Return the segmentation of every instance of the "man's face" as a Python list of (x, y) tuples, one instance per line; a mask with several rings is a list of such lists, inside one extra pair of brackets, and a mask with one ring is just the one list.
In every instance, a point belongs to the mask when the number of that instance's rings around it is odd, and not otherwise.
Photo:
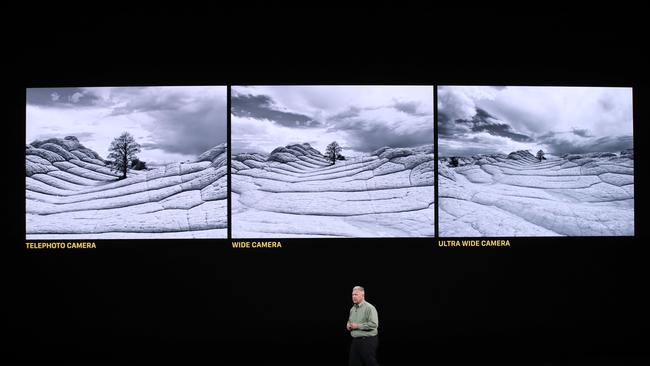
[(364, 292), (361, 291), (357, 289), (356, 289), (352, 291), (352, 301), (354, 304), (358, 304), (362, 302), (364, 299)]

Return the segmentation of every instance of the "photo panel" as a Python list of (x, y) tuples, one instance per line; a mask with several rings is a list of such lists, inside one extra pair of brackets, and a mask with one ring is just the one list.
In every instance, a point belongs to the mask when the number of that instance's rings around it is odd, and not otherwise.
[(439, 236), (444, 237), (630, 236), (634, 236), (634, 165), (632, 88), (613, 87), (467, 86), (438, 86), (437, 101), (439, 201)]
[(26, 239), (96, 239), (227, 238), (227, 90), (225, 86), (175, 86), (165, 87), (26, 88)]
[(434, 163), (433, 86), (233, 86), (231, 90), (231, 142), (233, 147), (231, 164), (232, 238), (263, 237), (317, 238), (322, 237), (358, 238), (369, 237), (432, 237), (434, 233)]

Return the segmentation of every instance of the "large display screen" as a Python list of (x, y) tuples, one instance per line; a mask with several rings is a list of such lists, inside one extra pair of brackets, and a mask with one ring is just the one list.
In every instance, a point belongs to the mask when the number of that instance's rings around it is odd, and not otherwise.
[(434, 163), (433, 86), (314, 86), (256, 86), (232, 88), (232, 166), (233, 238), (257, 237), (434, 237)]
[(650, 313), (647, 216), (648, 103), (647, 11), (643, 8), (622, 11), (614, 4), (570, 9), (569, 4), (502, 8), (490, 3), (480, 9), (464, 4), (426, 9), (429, 2), (286, 6), (276, 2), (221, 2), (189, 7), (162, 3), (151, 6), (43, 2), (24, 12), (5, 11), (7, 20), (2, 58), (7, 96), (2, 99), (3, 273), (1, 365), (380, 365), (388, 366), (455, 365), (650, 365)]
[(202, 87), (32, 88), (26, 90), (26, 239), (143, 239), (166, 238), (227, 238), (227, 115), (225, 86)]
[(438, 86), (439, 163), (440, 237), (523, 236), (634, 236), (634, 165), (632, 88), (577, 87), (466, 86)]

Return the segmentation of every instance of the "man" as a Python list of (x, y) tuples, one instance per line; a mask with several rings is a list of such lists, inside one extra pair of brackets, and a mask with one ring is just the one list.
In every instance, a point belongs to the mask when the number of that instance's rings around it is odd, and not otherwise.
[(352, 306), (346, 328), (350, 333), (352, 337), (352, 341), (350, 349), (349, 362), (349, 366), (377, 366), (376, 354), (378, 343), (378, 316), (376, 308), (371, 304), (365, 300), (365, 292), (363, 287), (359, 286), (355, 286), (352, 291), (352, 301), (354, 305)]

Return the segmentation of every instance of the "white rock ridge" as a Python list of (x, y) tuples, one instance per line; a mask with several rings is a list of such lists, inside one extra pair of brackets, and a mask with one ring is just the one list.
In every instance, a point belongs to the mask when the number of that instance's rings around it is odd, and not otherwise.
[(232, 157), (232, 235), (236, 238), (259, 237), (418, 237), (434, 235), (434, 167), (435, 161), (432, 146), (412, 148), (381, 148), (369, 155), (337, 161), (334, 165), (318, 151), (306, 143), (277, 148), (269, 155), (243, 153)]
[(206, 238), (226, 238), (227, 231), (227, 146), (223, 144), (216, 146), (203, 154), (195, 161), (190, 163), (175, 163), (157, 169), (145, 171), (130, 170), (126, 179), (118, 180), (119, 174), (111, 170), (96, 152), (83, 147), (75, 137), (34, 142), (26, 147), (26, 239), (62, 239), (66, 238), (91, 239)]
[(458, 159), (458, 167), (448, 167), (449, 159), (441, 158), (439, 162), (439, 236), (444, 237), (519, 236), (634, 236), (634, 162), (632, 149), (619, 154), (611, 153), (571, 154), (558, 158), (540, 161), (528, 151), (519, 151), (506, 155), (479, 155), (468, 158)]

